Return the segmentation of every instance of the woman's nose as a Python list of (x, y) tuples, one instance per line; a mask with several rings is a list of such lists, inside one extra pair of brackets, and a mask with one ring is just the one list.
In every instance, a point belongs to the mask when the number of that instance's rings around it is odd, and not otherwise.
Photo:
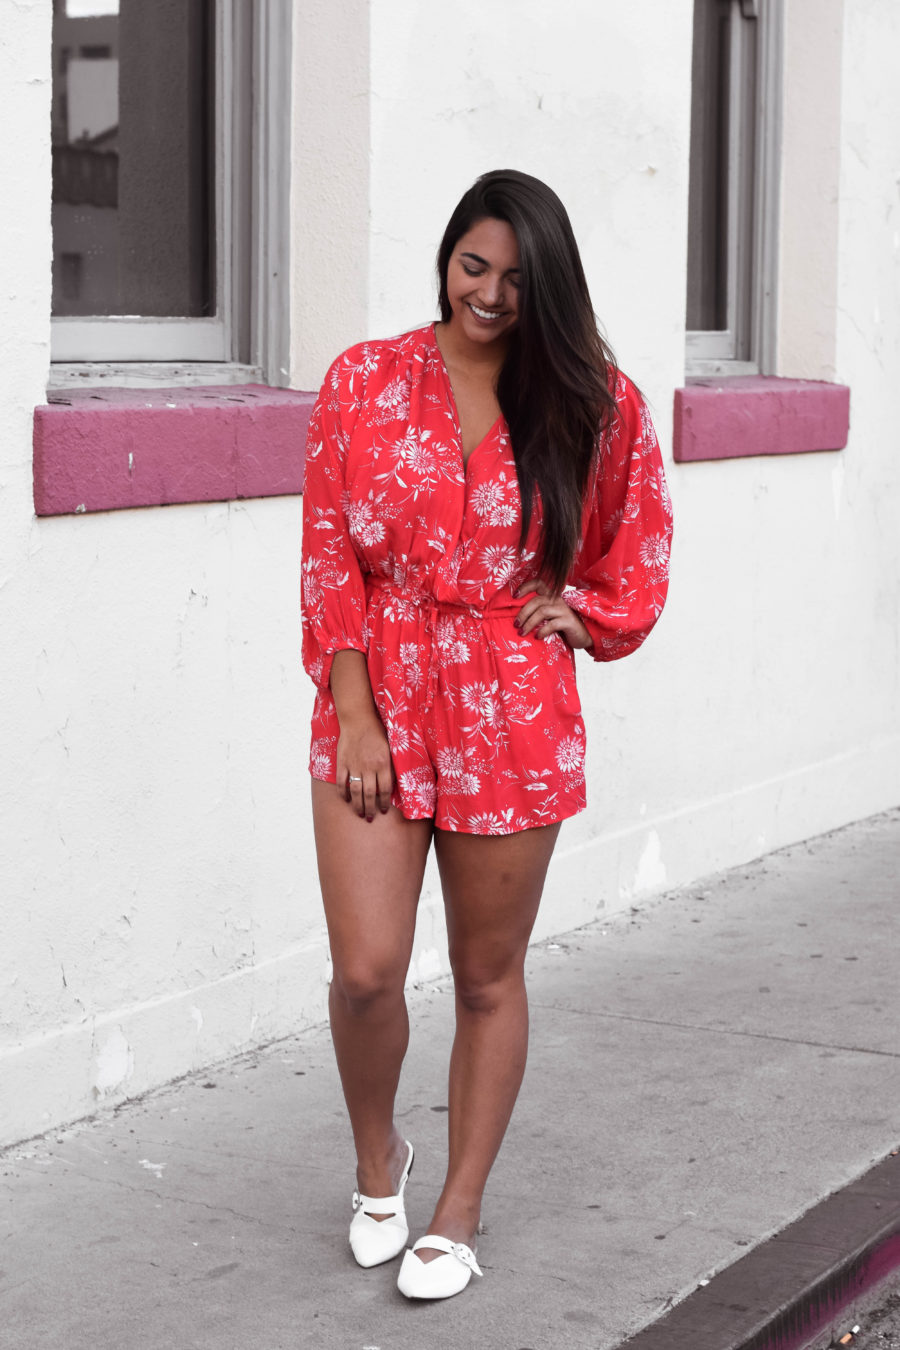
[(482, 298), (489, 307), (499, 307), (502, 301), (502, 295), (503, 291), (502, 280), (499, 276), (488, 274), (483, 279), (481, 288)]

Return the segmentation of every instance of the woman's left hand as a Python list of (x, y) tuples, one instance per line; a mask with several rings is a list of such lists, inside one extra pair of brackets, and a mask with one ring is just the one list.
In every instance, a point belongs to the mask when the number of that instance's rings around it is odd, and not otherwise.
[(544, 580), (536, 579), (522, 584), (515, 593), (517, 599), (534, 592), (532, 597), (525, 602), (519, 612), (515, 624), (523, 636), (531, 633), (541, 641), (554, 633), (559, 633), (571, 648), (590, 648), (593, 644), (588, 630), (578, 614), (567, 605), (561, 597), (552, 595)]

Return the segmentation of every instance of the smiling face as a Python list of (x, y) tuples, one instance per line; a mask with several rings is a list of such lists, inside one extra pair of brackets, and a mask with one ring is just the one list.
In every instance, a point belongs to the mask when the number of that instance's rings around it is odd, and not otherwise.
[(493, 218), (486, 218), (479, 221), (459, 239), (450, 257), (447, 273), (447, 294), (452, 312), (449, 326), (457, 340), (483, 346), (508, 337), (518, 320), (520, 287), (519, 250), (515, 233), (507, 222)]

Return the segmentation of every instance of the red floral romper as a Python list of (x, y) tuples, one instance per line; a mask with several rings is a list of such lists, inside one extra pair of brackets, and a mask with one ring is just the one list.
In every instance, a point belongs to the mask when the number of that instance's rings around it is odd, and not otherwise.
[[(459, 425), (447, 372), (431, 325), (395, 338), (359, 344), (338, 357), (328, 373), (310, 422), (305, 471), (302, 583), (304, 665), (317, 686), (313, 716), (310, 773), (334, 783), (339, 726), (329, 685), (332, 656), (342, 648), (365, 652), (373, 695), (388, 736), (395, 775), (393, 802), (408, 819), (432, 818), (439, 829), (498, 836), (562, 820), (585, 807), (585, 733), (575, 681), (573, 652), (556, 633), (545, 640), (519, 635), (512, 620), (529, 596), (513, 599), (517, 586), (532, 576), (541, 515), (536, 509), (524, 551), (519, 549), (520, 499), (508, 431), (502, 416), (464, 463)], [(604, 434), (586, 503), (581, 544), (563, 598), (584, 620), (593, 641), (592, 655), (603, 662), (624, 656), (640, 646), (661, 613), (667, 586), (672, 513), (658, 445), (645, 404), (631, 381), (619, 373), (615, 393), (619, 414)]]

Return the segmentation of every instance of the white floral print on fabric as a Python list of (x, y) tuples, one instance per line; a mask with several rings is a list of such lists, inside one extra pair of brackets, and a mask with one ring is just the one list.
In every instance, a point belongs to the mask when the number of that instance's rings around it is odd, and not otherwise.
[[(434, 817), (437, 827), (479, 834), (506, 834), (563, 819), (584, 807), (585, 733), (575, 686), (573, 653), (561, 638), (522, 637), (514, 627), (517, 587), (532, 576), (541, 523), (538, 503), (524, 549), (519, 548), (521, 508), (514, 458), (502, 417), (465, 462), (447, 373), (431, 325), (399, 337), (352, 347), (331, 365), (311, 419), (307, 444), (302, 579), (304, 665), (316, 685), (309, 772), (333, 782), (339, 727), (328, 683), (334, 653), (349, 648), (365, 653), (374, 696), (387, 732), (395, 774), (394, 804), (409, 818)], [(654, 626), (666, 597), (672, 509), (655, 433), (645, 404), (635, 386), (619, 372), (614, 390), (618, 413), (599, 439), (595, 467), (586, 497), (581, 542), (563, 598), (584, 619), (597, 661), (615, 660), (637, 649)]]

